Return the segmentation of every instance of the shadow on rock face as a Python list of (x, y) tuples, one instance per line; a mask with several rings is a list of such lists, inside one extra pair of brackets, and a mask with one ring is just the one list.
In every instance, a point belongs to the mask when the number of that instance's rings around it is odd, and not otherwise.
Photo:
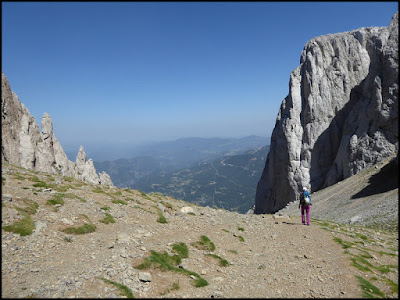
[(398, 188), (398, 163), (393, 159), (390, 163), (385, 166), (376, 174), (372, 176), (369, 181), (369, 185), (362, 190), (356, 194), (352, 196), (352, 199), (360, 198), (370, 196), (376, 194), (387, 192), (394, 189)]

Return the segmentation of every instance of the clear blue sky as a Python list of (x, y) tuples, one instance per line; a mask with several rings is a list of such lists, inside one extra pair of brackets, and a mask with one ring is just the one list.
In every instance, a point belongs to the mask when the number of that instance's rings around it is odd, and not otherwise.
[(52, 117), (56, 137), (64, 148), (84, 146), (85, 150), (93, 143), (140, 142), (163, 140), (172, 140), (183, 137), (240, 137), (253, 134), (267, 137), (271, 134), (281, 102), (287, 96), (290, 74), (299, 64), (301, 52), (306, 42), (316, 36), (353, 30), (361, 27), (387, 26), (398, 9), (398, 2), (166, 2), (2, 2), (2, 68), (13, 89), (40, 125), (44, 111)]

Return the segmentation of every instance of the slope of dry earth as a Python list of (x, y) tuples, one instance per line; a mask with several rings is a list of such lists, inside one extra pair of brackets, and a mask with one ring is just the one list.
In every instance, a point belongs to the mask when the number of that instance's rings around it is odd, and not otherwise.
[[(310, 227), (301, 225), (300, 216), (289, 217), (274, 215), (246, 215), (204, 207), (195, 206), (173, 198), (156, 194), (145, 194), (132, 189), (101, 188), (61, 176), (33, 172), (25, 169), (3, 164), (2, 169), (2, 297), (68, 297), (99, 298), (122, 297), (120, 286), (131, 292), (135, 298), (152, 297), (198, 297), (202, 298), (219, 297), (241, 298), (256, 297), (288, 297), (349, 298), (360, 297), (363, 291), (356, 277), (358, 270), (343, 250), (343, 246), (333, 239), (333, 234), (326, 225), (313, 222)], [(196, 277), (152, 267), (145, 270), (135, 268), (151, 255), (152, 250), (173, 255), (172, 245), (182, 242), (189, 250), (188, 257), (183, 259), (179, 267), (196, 273), (208, 282), (207, 286), (195, 287)], [(29, 218), (33, 220), (35, 228), (31, 234), (22, 236), (5, 228)], [(215, 244), (215, 250), (200, 250), (193, 245), (204, 234)], [(89, 233), (78, 235), (62, 232), (64, 228), (84, 226), (96, 229)], [(219, 260), (206, 254), (214, 254), (228, 261), (229, 265), (221, 266)], [(397, 245), (392, 245), (394, 256), (382, 255), (397, 261)], [(103, 223), (107, 213), (114, 218), (115, 223)], [(183, 207), (192, 207), (193, 213), (180, 212)], [(167, 223), (160, 223), (160, 214), (166, 218)], [(385, 291), (389, 296), (398, 295)]]

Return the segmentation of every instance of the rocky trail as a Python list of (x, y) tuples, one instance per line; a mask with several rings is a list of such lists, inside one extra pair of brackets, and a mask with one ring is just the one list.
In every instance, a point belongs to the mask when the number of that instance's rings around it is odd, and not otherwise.
[[(355, 298), (372, 295), (398, 298), (398, 235), (394, 233), (312, 219), (311, 226), (302, 226), (300, 215), (246, 215), (213, 208), (196, 206), (170, 197), (157, 194), (145, 194), (136, 190), (101, 187), (84, 183), (73, 178), (35, 172), (15, 166), (2, 164), (2, 297), (65, 298), (118, 298), (122, 297), (153, 298)], [(163, 270), (157, 262), (157, 257), (171, 258), (175, 256), (182, 258), (169, 270)], [(187, 255), (180, 255), (176, 245), (188, 249)], [(149, 268), (139, 269), (138, 265), (148, 261)], [(87, 230), (85, 234), (73, 234), (74, 230)], [(202, 246), (198, 242), (210, 241)], [(207, 248), (212, 243), (215, 247)]]

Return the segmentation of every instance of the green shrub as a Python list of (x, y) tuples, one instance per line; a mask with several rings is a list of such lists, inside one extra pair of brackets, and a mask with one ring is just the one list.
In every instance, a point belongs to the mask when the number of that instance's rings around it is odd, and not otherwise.
[(192, 271), (182, 268), (175, 267), (181, 263), (181, 256), (177, 255), (170, 256), (165, 250), (164, 253), (159, 253), (151, 249), (151, 256), (145, 258), (143, 262), (139, 265), (134, 268), (141, 269), (147, 269), (154, 265), (159, 268), (163, 271), (171, 271), (184, 274), (191, 275), (197, 277), (193, 284), (197, 287), (200, 287), (208, 285), (208, 282), (204, 279), (198, 274)]
[(238, 227), (239, 232), (240, 231), (244, 231), (245, 229), (241, 227)]
[(128, 203), (122, 200), (112, 200), (112, 203), (120, 204), (124, 205), (128, 205), (126, 204)]
[(200, 250), (207, 250), (211, 251), (215, 250), (215, 245), (210, 240), (207, 236), (203, 235), (200, 236), (200, 241), (195, 242), (191, 244), (193, 246)]
[(237, 236), (240, 241), (243, 242), (245, 241), (243, 237), (241, 236)]
[(111, 223), (115, 223), (115, 221), (111, 214), (107, 213), (105, 213), (105, 215), (104, 219), (100, 220), (100, 222), (107, 224)]
[(111, 284), (115, 286), (119, 289), (123, 296), (126, 296), (128, 298), (134, 298), (132, 290), (130, 289), (126, 286), (110, 280), (104, 278), (96, 277), (102, 280), (107, 283)]
[(69, 227), (62, 230), (60, 231), (70, 234), (83, 234), (90, 233), (95, 231), (96, 227), (94, 224), (85, 224), (79, 227)]
[(363, 296), (366, 298), (375, 298), (374, 294), (375, 295), (384, 298), (385, 298), (385, 294), (378, 288), (365, 279), (360, 276), (356, 275), (355, 276), (358, 280), (362, 289), (363, 289)]
[(97, 187), (93, 189), (92, 188), (92, 192), (97, 193), (101, 193), (105, 194), (104, 190), (102, 188), (98, 187)]
[(186, 244), (182, 242), (178, 243), (176, 243), (172, 245), (172, 248), (173, 252), (177, 253), (180, 257), (184, 258), (188, 258), (188, 248)]
[(173, 206), (169, 203), (162, 201), (159, 202), (167, 208), (172, 209), (173, 209)]
[(354, 246), (354, 243), (343, 241), (342, 239), (335, 237), (334, 236), (333, 240), (340, 244), (345, 249), (350, 248), (353, 244)]
[(159, 212), (159, 219), (158, 217), (157, 222), (162, 223), (168, 223), (168, 222), (164, 215), (163, 215), (161, 210), (159, 209), (158, 208)]
[(26, 214), (31, 215), (35, 214), (37, 209), (39, 206), (35, 201), (28, 199), (23, 199), (23, 201), (27, 206), (23, 208), (22, 208), (15, 206), (14, 206), (16, 210), (20, 211), (22, 214)]
[(48, 189), (46, 188), (51, 188), (51, 185), (48, 184), (42, 181), (40, 181), (35, 183), (34, 182), (33, 187), (40, 187), (44, 188)]
[(59, 204), (63, 205), (64, 203), (63, 197), (66, 195), (63, 194), (56, 194), (52, 197), (54, 198), (47, 201), (48, 206), (49, 205), (54, 205)]
[(54, 177), (50, 175), (46, 175), (50, 181), (55, 181)]
[(219, 260), (219, 261), (220, 266), (227, 267), (225, 266), (229, 266), (229, 262), (225, 259), (224, 259), (217, 255), (213, 254), (206, 254), (206, 256), (209, 256)]
[(196, 286), (194, 287), (203, 287), (208, 285), (208, 282), (203, 278), (197, 278), (195, 281), (194, 285)]
[(31, 219), (30, 215), (26, 214), (23, 218), (10, 225), (4, 226), (3, 227), (4, 230), (18, 234), (22, 236), (24, 236), (32, 234), (32, 233), (35, 228), (35, 224), (33, 220)]
[(74, 199), (77, 199), (81, 201), (82, 202), (87, 202), (87, 201), (79, 196), (69, 193), (65, 194), (65, 198), (66, 197)]
[(170, 270), (175, 270), (174, 266), (180, 264), (181, 262), (181, 257), (178, 255), (169, 256), (168, 252), (164, 251), (164, 253), (159, 253), (153, 250), (151, 250), (151, 256), (146, 258), (145, 258), (143, 263), (135, 267), (135, 268), (140, 269), (148, 269), (152, 264), (157, 266), (158, 267), (163, 271)]
[(64, 239), (65, 242), (72, 242), (72, 237), (70, 236), (65, 236)]

